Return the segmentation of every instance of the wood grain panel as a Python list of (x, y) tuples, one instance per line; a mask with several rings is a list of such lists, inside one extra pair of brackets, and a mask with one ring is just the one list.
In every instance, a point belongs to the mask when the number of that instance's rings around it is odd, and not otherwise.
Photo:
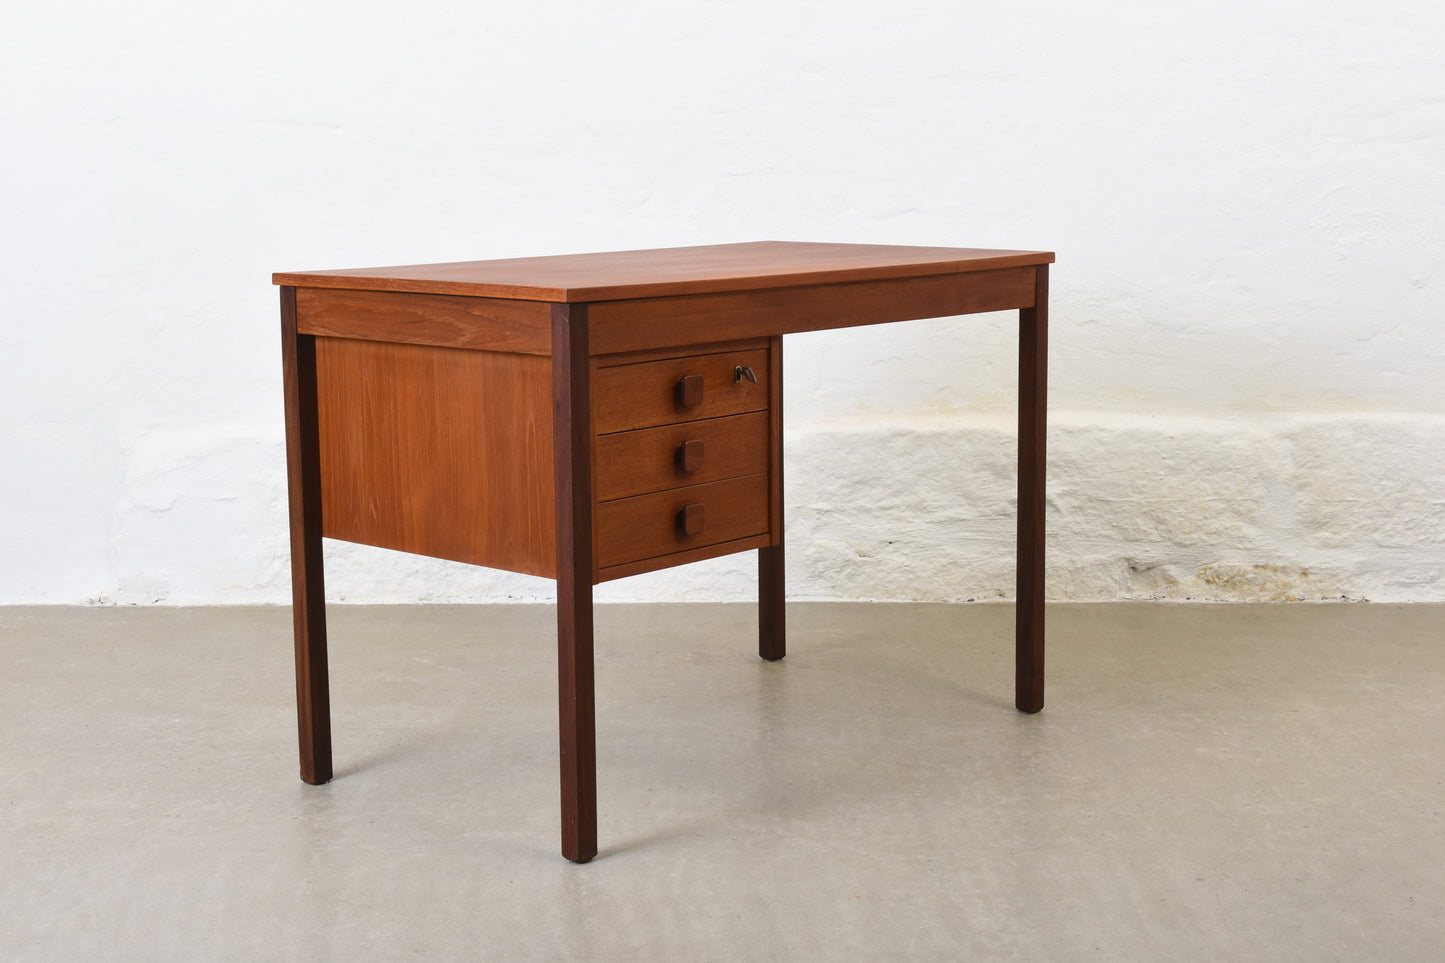
[[(631, 365), (600, 367), (593, 373), (592, 413), (594, 429), (598, 434), (767, 409), (768, 354), (764, 343), (752, 349), (674, 358)], [(698, 375), (702, 380), (702, 401), (695, 405), (684, 405), (678, 400), (676, 388), (683, 378)], [(757, 378), (756, 384), (747, 380), (735, 381), (735, 370), (738, 365), (751, 366)]]
[(546, 357), (331, 338), (316, 338), (323, 532), (328, 537), (535, 575), (554, 576), (553, 434), (550, 361)]
[(550, 352), (550, 310), (545, 303), (487, 298), (363, 291), (304, 289), (297, 291), (298, 329), (303, 334), (545, 355)]
[[(599, 569), (757, 535), (766, 535), (768, 528), (768, 479), (766, 473), (600, 503), (596, 507), (597, 556)], [(699, 503), (705, 507), (706, 527), (696, 535), (683, 535), (678, 524), (678, 515), (688, 504)]]
[(726, 338), (749, 338), (887, 322), (1032, 307), (1035, 294), (1035, 267), (1019, 267), (960, 275), (945, 275), (831, 285), (598, 303), (591, 307), (592, 351), (599, 354), (684, 345)]
[[(604, 435), (594, 442), (594, 493), (599, 502), (728, 478), (767, 472), (769, 467), (769, 420), (766, 411)], [(683, 444), (700, 443), (695, 469), (686, 471), (679, 453)]]

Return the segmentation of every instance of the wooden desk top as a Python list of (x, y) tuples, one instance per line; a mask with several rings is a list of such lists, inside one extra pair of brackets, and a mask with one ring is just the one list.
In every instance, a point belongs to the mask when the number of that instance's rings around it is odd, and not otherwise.
[(955, 274), (1053, 263), (1053, 252), (907, 246), (763, 241), (757, 242), (605, 253), (274, 274), (273, 283), (284, 286), (457, 295), (546, 302), (587, 302), (771, 289), (799, 286)]

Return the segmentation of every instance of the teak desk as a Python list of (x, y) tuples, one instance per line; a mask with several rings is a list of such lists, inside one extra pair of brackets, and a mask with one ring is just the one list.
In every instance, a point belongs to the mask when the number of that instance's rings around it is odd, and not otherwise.
[(329, 537), (556, 579), (557, 587), (563, 856), (583, 863), (597, 854), (592, 585), (608, 580), (745, 550), (759, 550), (759, 656), (776, 661), (785, 655), (782, 465), (782, 334), (1016, 308), (1020, 314), (1016, 705), (1032, 713), (1043, 705), (1044, 617), (1043, 571), (1048, 252), (781, 242), (762, 242), (631, 252), (277, 274), (281, 303), (301, 778), (315, 785), (332, 779), (321, 539)]

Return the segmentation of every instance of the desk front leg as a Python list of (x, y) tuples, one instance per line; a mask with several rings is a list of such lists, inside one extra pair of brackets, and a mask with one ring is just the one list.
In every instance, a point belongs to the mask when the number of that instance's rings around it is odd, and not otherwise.
[(1048, 266), (1037, 266), (1034, 307), (1019, 311), (1019, 447), (1016, 618), (1016, 707), (1022, 712), (1035, 713), (1044, 706), (1045, 621), (1044, 616), (1045, 500)]
[(301, 778), (312, 785), (328, 782), (333, 776), (322, 555), (321, 494), (315, 337), (297, 334), (295, 287), (282, 287), (281, 294), (284, 387), (297, 704)]
[(595, 716), (593, 645), (593, 562), (590, 391), (590, 369), (586, 305), (553, 305), (552, 338), (559, 697), (562, 855), (579, 864), (593, 859), (597, 851)]
[(759, 629), (759, 656), (766, 661), (778, 661), (786, 656), (785, 559), (784, 551), (782, 413), (783, 405), (782, 387), (783, 365), (782, 336), (773, 336), (769, 344), (769, 523), (775, 539), (775, 544), (758, 550)]

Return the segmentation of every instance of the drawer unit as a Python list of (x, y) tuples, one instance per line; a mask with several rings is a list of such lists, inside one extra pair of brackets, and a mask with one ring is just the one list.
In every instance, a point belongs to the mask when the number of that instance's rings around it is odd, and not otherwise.
[[(556, 572), (551, 422), (535, 415), (550, 410), (551, 379), (546, 357), (322, 336), (315, 339), (317, 377), (325, 403), (318, 406), (323, 535), (398, 550), (550, 577)], [(594, 358), (591, 383), (595, 577), (606, 580), (774, 543), (777, 443), (771, 379), (776, 371), (767, 340), (695, 347), (682, 357), (656, 352)], [(675, 515), (695, 503), (689, 526), (677, 530)], [(436, 503), (461, 506), (451, 515), (428, 511)], [(694, 377), (687, 392), (677, 386)], [(680, 503), (672, 493), (690, 492)]]
[(627, 355), (595, 359), (591, 384), (595, 556), (598, 579), (604, 580), (774, 543), (777, 487), (775, 389), (769, 341), (694, 348), (683, 356)]

